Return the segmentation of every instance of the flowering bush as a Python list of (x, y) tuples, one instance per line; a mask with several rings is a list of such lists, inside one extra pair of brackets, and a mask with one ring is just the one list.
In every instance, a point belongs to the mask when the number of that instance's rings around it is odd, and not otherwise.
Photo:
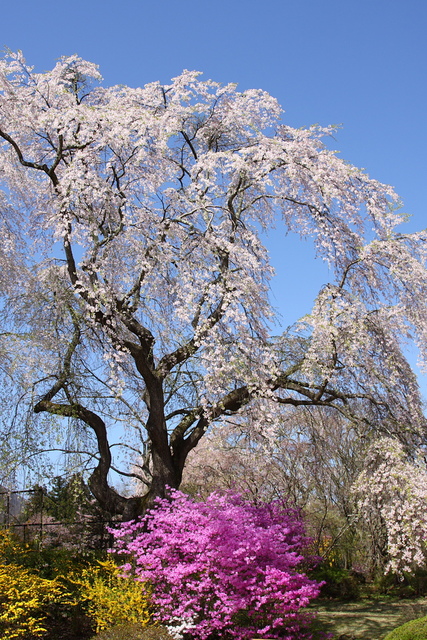
[(2, 640), (18, 640), (30, 637), (35, 638), (43, 635), (46, 631), (45, 623), (47, 616), (47, 611), (50, 605), (61, 598), (63, 594), (63, 588), (55, 581), (41, 578), (20, 566), (11, 564), (5, 565), (0, 563), (0, 632)]
[(0, 640), (25, 640), (51, 635), (59, 625), (66, 625), (77, 630), (90, 633), (90, 625), (97, 632), (123, 623), (136, 624), (142, 629), (150, 622), (149, 591), (141, 589), (141, 585), (130, 578), (124, 578), (116, 564), (109, 558), (105, 561), (97, 560), (93, 553), (71, 555), (68, 549), (48, 548), (36, 549), (24, 543), (7, 531), (0, 531)]
[(0, 536), (0, 637), (4, 640), (22, 640), (29, 637), (36, 638), (44, 635), (46, 631), (45, 623), (50, 605), (60, 600), (64, 595), (64, 590), (56, 580), (44, 579), (19, 564), (29, 552), (28, 548), (16, 542), (8, 531), (1, 531)]
[(120, 576), (118, 567), (110, 560), (104, 562), (98, 561), (97, 566), (92, 564), (79, 573), (68, 577), (69, 581), (77, 587), (77, 594), (75, 598), (75, 604), (84, 602), (89, 616), (96, 626), (96, 632), (122, 623), (140, 623), (141, 627), (147, 625), (150, 621), (148, 602), (148, 596), (135, 581)]
[(308, 621), (308, 617), (298, 611), (318, 595), (320, 585), (296, 570), (305, 559), (301, 552), (307, 547), (308, 540), (298, 513), (277, 502), (268, 504), (253, 504), (234, 494), (225, 495), (211, 494), (205, 502), (197, 502), (178, 491), (170, 490), (170, 499), (158, 500), (155, 508), (140, 520), (122, 524), (114, 533), (117, 553), (130, 555), (129, 562), (123, 566), (125, 572), (150, 585), (155, 619), (168, 626), (169, 631), (177, 637), (185, 635), (202, 640), (215, 637), (243, 639), (263, 635), (276, 638), (293, 639), (304, 636), (300, 625)]

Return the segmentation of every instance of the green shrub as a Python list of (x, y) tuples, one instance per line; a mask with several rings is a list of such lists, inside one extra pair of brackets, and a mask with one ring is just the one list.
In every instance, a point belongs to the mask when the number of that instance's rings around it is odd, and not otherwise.
[(427, 616), (410, 621), (396, 628), (385, 636), (384, 640), (426, 640), (427, 636)]
[(46, 546), (42, 548), (32, 543), (26, 543), (7, 529), (0, 530), (0, 556), (1, 562), (20, 566), (44, 579), (53, 579), (83, 570), (87, 567), (96, 564), (97, 559), (105, 559), (107, 553), (98, 551), (76, 552), (65, 549)]
[(325, 565), (321, 565), (310, 573), (310, 577), (318, 581), (323, 581), (326, 583), (321, 587), (320, 597), (331, 598), (335, 598), (343, 600), (354, 600), (358, 598), (360, 594), (360, 583), (358, 579), (347, 570), (335, 567)]
[(404, 598), (411, 598), (423, 596), (427, 594), (427, 571), (422, 569), (417, 569), (412, 573), (405, 572), (402, 576), (390, 573), (383, 575), (376, 576), (372, 583), (368, 585), (367, 592), (373, 595), (378, 594), (384, 594), (390, 596)]
[(90, 566), (95, 565), (98, 559), (105, 559), (106, 552), (90, 552), (86, 553), (74, 552), (65, 549), (49, 547), (39, 549), (35, 548), (29, 548), (28, 552), (19, 564), (32, 571), (35, 571), (41, 577), (48, 579), (54, 579), (60, 576), (66, 576), (73, 573), (81, 571)]
[(408, 578), (409, 583), (415, 591), (415, 595), (419, 597), (427, 594), (427, 572), (425, 569), (417, 568)]

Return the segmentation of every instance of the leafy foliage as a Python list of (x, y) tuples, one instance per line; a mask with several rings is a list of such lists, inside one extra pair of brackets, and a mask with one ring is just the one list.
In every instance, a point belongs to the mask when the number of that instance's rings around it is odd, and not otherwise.
[(59, 626), (66, 624), (70, 629), (70, 635), (76, 629), (75, 638), (84, 628), (85, 638), (90, 633), (90, 629), (98, 631), (124, 623), (134, 623), (142, 630), (150, 621), (147, 590), (142, 589), (140, 583), (120, 575), (119, 569), (110, 559), (98, 560), (93, 553), (72, 553), (68, 550), (51, 547), (40, 549), (24, 544), (7, 531), (2, 531), (0, 537), (0, 628), (5, 639), (35, 637), (58, 633)]
[(25, 534), (33, 540), (39, 538), (43, 523), (43, 539), (39, 541), (45, 546), (60, 546), (76, 551), (85, 551), (105, 548), (108, 537), (105, 528), (106, 524), (111, 521), (111, 515), (100, 508), (83, 478), (81, 473), (75, 473), (69, 478), (58, 476), (51, 479), (49, 488), (36, 485), (33, 489), (32, 497), (25, 505), (26, 524), (32, 525)]
[(179, 637), (183, 634), (202, 640), (220, 635), (224, 638), (249, 638), (260, 634), (269, 637), (291, 638), (302, 637), (301, 624), (306, 620), (299, 610), (319, 593), (319, 585), (297, 569), (305, 563), (304, 550), (308, 542), (298, 513), (277, 503), (255, 505), (234, 494), (223, 495), (213, 494), (205, 501), (194, 501), (184, 494), (172, 490), (170, 499), (158, 500), (154, 509), (139, 521), (125, 523), (114, 532), (117, 552), (130, 556), (130, 561), (122, 568), (129, 574), (150, 585), (155, 618), (167, 627), (173, 635)]
[(360, 581), (350, 571), (336, 567), (324, 565), (320, 565), (310, 574), (312, 578), (323, 583), (320, 593), (320, 597), (334, 598), (341, 600), (357, 600), (360, 595)]
[(74, 522), (83, 509), (86, 513), (93, 507), (92, 502), (93, 499), (89, 489), (83, 479), (81, 473), (76, 473), (69, 478), (65, 478), (61, 476), (55, 476), (50, 481), (50, 487), (48, 488), (37, 485), (33, 487), (34, 493), (26, 505), (26, 512), (28, 516), (42, 511), (53, 518), (56, 522)]
[(29, 635), (36, 637), (43, 635), (46, 630), (45, 623), (48, 607), (58, 600), (63, 594), (63, 590), (57, 582), (41, 578), (18, 566), (0, 564), (0, 628), (1, 636), (4, 640), (23, 639)]
[(384, 640), (424, 640), (427, 636), (427, 616), (425, 617), (410, 621), (396, 628), (385, 636)]

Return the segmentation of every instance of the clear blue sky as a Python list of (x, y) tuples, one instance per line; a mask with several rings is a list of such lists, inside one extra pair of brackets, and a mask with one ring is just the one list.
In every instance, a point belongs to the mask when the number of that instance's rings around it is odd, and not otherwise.
[[(136, 86), (155, 80), (167, 82), (184, 68), (202, 70), (206, 76), (221, 82), (237, 82), (241, 88), (263, 88), (279, 99), (286, 112), (285, 121), (292, 126), (343, 124), (334, 145), (349, 162), (365, 168), (371, 176), (393, 185), (404, 201), (404, 210), (413, 215), (409, 229), (415, 230), (427, 227), (427, 134), (426, 115), (427, 91), (427, 0), (421, 0), (217, 0), (160, 0), (156, 3), (145, 0), (76, 0), (68, 2), (61, 0), (19, 0), (15, 3), (2, 0), (0, 44), (13, 50), (22, 49), (29, 63), (41, 71), (51, 68), (58, 57), (75, 53), (99, 64), (107, 85), (120, 83)], [(274, 284), (275, 301), (288, 323), (308, 311), (315, 294), (327, 275), (321, 268), (312, 266), (310, 247), (287, 239), (284, 244), (276, 233), (271, 246), (274, 262), (279, 274)]]

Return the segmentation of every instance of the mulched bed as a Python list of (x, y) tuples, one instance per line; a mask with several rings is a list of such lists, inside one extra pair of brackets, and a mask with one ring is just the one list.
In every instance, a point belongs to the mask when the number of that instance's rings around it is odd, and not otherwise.
[(126, 625), (119, 625), (96, 634), (88, 618), (83, 615), (75, 616), (73, 620), (51, 620), (46, 625), (49, 631), (48, 635), (43, 636), (43, 640), (122, 640), (125, 638), (127, 640), (173, 640), (165, 628), (160, 625), (144, 627), (136, 623), (130, 623)]
[(90, 640), (95, 634), (92, 623), (88, 617), (82, 614), (71, 618), (58, 619), (58, 618), (50, 619), (45, 622), (45, 627), (49, 630), (47, 634), (43, 636), (43, 640)]

